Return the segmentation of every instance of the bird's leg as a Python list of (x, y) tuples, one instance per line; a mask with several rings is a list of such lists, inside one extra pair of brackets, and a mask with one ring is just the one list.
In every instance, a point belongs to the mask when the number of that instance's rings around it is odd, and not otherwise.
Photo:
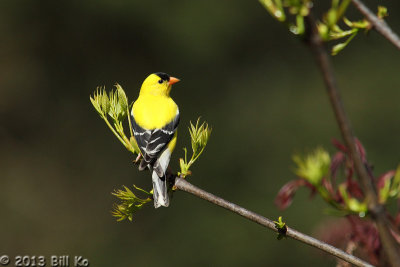
[(141, 157), (141, 153), (139, 153), (137, 157), (133, 162), (134, 164), (138, 164), (139, 161)]

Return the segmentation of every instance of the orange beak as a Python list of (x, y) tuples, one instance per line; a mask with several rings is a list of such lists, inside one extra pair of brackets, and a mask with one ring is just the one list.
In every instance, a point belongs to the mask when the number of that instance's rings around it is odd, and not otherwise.
[(170, 77), (169, 84), (170, 85), (172, 85), (180, 81), (180, 79), (174, 77)]

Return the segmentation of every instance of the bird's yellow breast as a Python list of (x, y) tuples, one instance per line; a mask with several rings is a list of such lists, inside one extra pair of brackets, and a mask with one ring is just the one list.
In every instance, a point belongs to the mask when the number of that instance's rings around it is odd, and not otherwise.
[(139, 125), (143, 128), (151, 130), (152, 129), (161, 128), (173, 120), (177, 114), (178, 108), (175, 102), (170, 97), (157, 95), (145, 94), (147, 95), (140, 95), (133, 105), (132, 109), (132, 113), (138, 125)]

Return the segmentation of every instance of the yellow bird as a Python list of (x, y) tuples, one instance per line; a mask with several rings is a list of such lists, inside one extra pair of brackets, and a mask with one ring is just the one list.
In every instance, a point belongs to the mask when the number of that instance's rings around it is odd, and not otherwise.
[(138, 170), (143, 170), (148, 167), (152, 173), (153, 191), (154, 204), (155, 208), (162, 206), (169, 207), (169, 200), (166, 176), (166, 172), (170, 159), (171, 155), (176, 143), (177, 133), (177, 129), (180, 119), (178, 106), (170, 96), (171, 86), (180, 80), (165, 73), (158, 72), (150, 75), (146, 78), (142, 85), (138, 99), (134, 102), (131, 113), (132, 123), (132, 129), (139, 148), (143, 157)]

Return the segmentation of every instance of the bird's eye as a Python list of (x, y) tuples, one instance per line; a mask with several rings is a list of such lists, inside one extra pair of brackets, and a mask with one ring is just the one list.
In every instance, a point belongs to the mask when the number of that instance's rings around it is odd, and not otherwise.
[(163, 82), (163, 79), (161, 79), (157, 82), (160, 84), (164, 83)]

